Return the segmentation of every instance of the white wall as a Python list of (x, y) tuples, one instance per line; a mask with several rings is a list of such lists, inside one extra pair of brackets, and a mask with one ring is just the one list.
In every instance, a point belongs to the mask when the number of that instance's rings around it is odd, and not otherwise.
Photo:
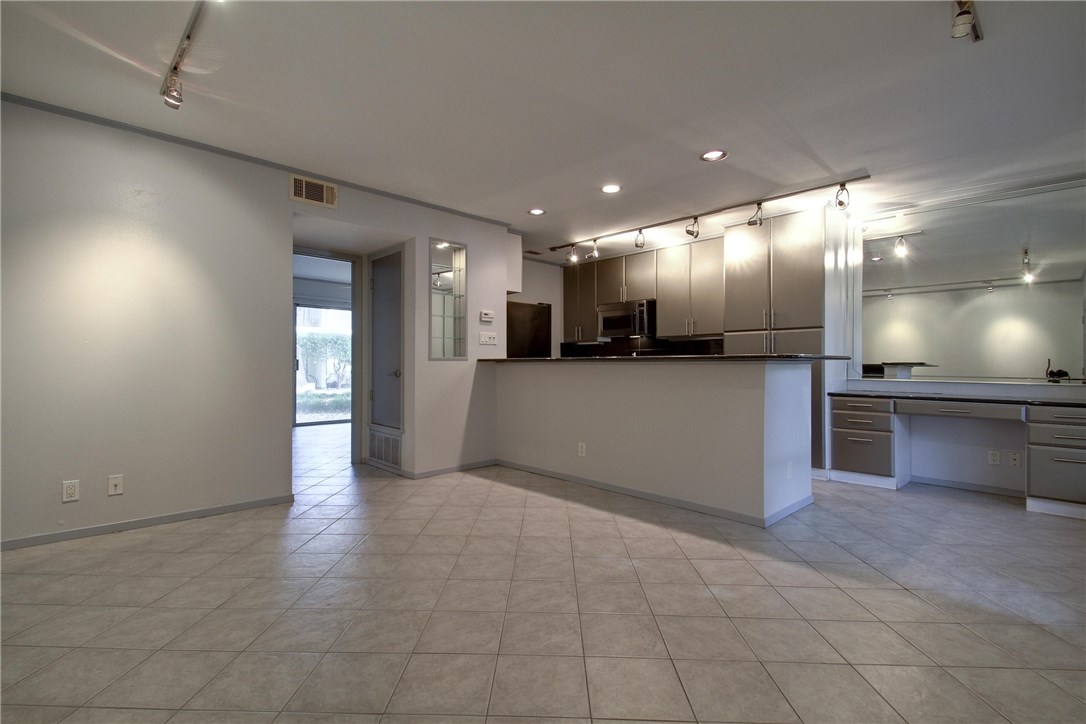
[(916, 294), (896, 294), (891, 301), (883, 295), (863, 299), (863, 361), (870, 363), (885, 361), (921, 361), (937, 364), (938, 368), (914, 370), (914, 377), (1043, 378), (1047, 359), (1051, 357), (1054, 368), (1065, 369), (1076, 377), (1083, 364), (1082, 282), (1068, 282), (998, 287), (993, 293), (977, 290)]
[[(138, 135), (6, 103), (2, 113), (2, 167), (3, 539), (9, 540), (186, 511), (290, 495), (291, 354), (291, 227), (283, 173)], [(81, 480), (81, 500), (61, 504), (60, 482), (69, 479)], [(107, 475), (125, 474), (125, 495), (107, 498)]]
[(522, 292), (508, 295), (508, 301), (527, 303), (546, 303), (551, 305), (551, 357), (560, 357), (560, 347), (562, 339), (563, 309), (562, 267), (529, 260), (524, 260), (522, 268)]

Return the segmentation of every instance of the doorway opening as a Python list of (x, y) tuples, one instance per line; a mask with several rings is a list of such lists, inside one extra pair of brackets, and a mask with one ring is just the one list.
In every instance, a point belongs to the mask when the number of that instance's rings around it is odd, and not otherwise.
[(293, 258), (295, 319), (294, 426), (349, 423), (352, 419), (353, 314), (352, 305), (352, 262), (296, 253)]

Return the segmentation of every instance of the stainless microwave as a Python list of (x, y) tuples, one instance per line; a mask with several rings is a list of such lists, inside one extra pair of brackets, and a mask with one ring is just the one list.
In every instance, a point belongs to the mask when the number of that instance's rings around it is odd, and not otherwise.
[(641, 300), (597, 305), (599, 337), (628, 337), (651, 336), (655, 333), (655, 300)]

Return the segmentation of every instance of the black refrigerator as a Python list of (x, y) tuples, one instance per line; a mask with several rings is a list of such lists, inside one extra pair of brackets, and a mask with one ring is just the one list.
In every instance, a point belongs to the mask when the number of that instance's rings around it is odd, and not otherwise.
[(507, 358), (549, 358), (551, 354), (551, 305), (542, 303), (535, 304), (507, 301)]

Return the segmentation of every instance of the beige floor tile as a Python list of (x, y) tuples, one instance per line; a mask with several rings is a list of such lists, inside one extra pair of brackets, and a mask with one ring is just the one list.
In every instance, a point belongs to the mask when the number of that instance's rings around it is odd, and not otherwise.
[(581, 630), (585, 656), (630, 657), (668, 657), (668, 651), (654, 617), (650, 615), (624, 614), (581, 614)]
[(506, 614), (501, 638), (500, 653), (505, 654), (536, 655), (582, 655), (582, 640), (578, 615), (570, 613), (527, 613), (511, 612)]
[(458, 714), (481, 715), (486, 714), (494, 674), (496, 657), (488, 655), (442, 654), (413, 654), (387, 708), (388, 713), (440, 714)]
[(844, 661), (807, 621), (793, 620), (751, 619), (735, 619), (734, 623), (759, 660), (764, 661), (803, 663), (844, 663)]
[(67, 724), (160, 724), (166, 721), (176, 713), (172, 710), (162, 709), (139, 709), (95, 708), (85, 707), (76, 710), (69, 716), (63, 720)]
[[(629, 558), (628, 550), (622, 538), (617, 536), (617, 528), (615, 537), (579, 537), (575, 535), (572, 539), (572, 550), (574, 555), (581, 557), (610, 557)], [(657, 539), (639, 539), (643, 540), (659, 540)]]
[(505, 614), (494, 612), (433, 611), (415, 647), (414, 652), (437, 653), (497, 654), (502, 633)]
[(563, 717), (563, 722), (570, 721), (564, 717), (588, 717), (589, 703), (584, 660), (579, 657), (547, 656), (514, 656), (500, 655), (498, 661), (489, 706), (488, 724), (497, 724), (497, 716), (533, 717), (533, 719), (516, 719), (519, 724), (529, 724), (543, 717)]
[(782, 587), (776, 590), (804, 619), (848, 621), (876, 621), (876, 617), (841, 590), (828, 588)]
[(7, 724), (56, 724), (77, 710), (73, 707), (37, 706), (5, 705), (0, 708), (0, 718)]
[(934, 665), (932, 661), (885, 623), (878, 622), (828, 621), (811, 621), (811, 625), (826, 639), (845, 660), (852, 664), (922, 665)]
[(393, 569), (400, 563), (402, 554), (372, 553), (353, 553), (345, 555), (326, 573), (330, 577), (359, 578), (386, 578)]
[(434, 610), (491, 611), (502, 611), (506, 610), (510, 595), (510, 582), (506, 580), (461, 580), (451, 579), (446, 584), (436, 605)]
[(60, 612), (45, 620), (7, 639), (5, 643), (13, 645), (42, 646), (79, 646), (142, 609), (135, 607), (99, 606), (79, 605)]
[(314, 583), (292, 604), (293, 608), (361, 609), (371, 598), (382, 585), (382, 580), (376, 579), (335, 578), (322, 578)]
[(646, 596), (640, 583), (577, 582), (576, 586), (579, 611), (586, 613), (647, 613), (651, 612)]
[(518, 580), (575, 580), (574, 575), (573, 558), (569, 556), (522, 556), (518, 555), (515, 561), (513, 579)]
[(1086, 650), (1068, 642), (1041, 627), (1032, 625), (982, 624), (967, 624), (968, 628), (1010, 654), (1030, 667), (1037, 668), (1070, 669), (1086, 670)]
[(430, 611), (400, 611), (367, 610), (359, 612), (333, 645), (331, 650), (339, 652), (408, 653), (412, 651), (430, 615)]
[[(105, 649), (83, 648), (73, 650), (45, 666), (3, 692), (3, 704), (62, 706), (79, 706), (148, 657), (153, 652), (142, 650)], [(64, 686), (56, 686), (58, 681), (64, 682)]]
[(166, 649), (177, 650), (200, 650), (239, 651), (244, 649), (279, 618), (283, 612), (279, 610), (245, 609), (218, 609), (212, 611), (198, 622), (167, 644)]
[(960, 589), (938, 589), (934, 590), (912, 589), (913, 593), (944, 612), (960, 623), (988, 623), (1023, 624), (1029, 621), (980, 592)]
[(948, 668), (947, 671), (1010, 721), (1016, 724), (1032, 724), (1086, 721), (1086, 704), (1067, 693), (1046, 679), (1034, 672), (1022, 669), (968, 668)]
[[(693, 566), (686, 559), (664, 558), (650, 558), (636, 559), (632, 560), (637, 576), (642, 583), (699, 583), (703, 581)], [(663, 540), (661, 539), (639, 539), (643, 540)]]
[(767, 663), (765, 668), (805, 724), (837, 722), (841, 723), (854, 722), (895, 724), (904, 722), (885, 701), (851, 666), (824, 664)]
[(723, 616), (724, 612), (709, 589), (701, 584), (641, 584), (653, 613), (657, 615), (702, 616)]
[(605, 658), (589, 657), (585, 659), (589, 695), (593, 717), (629, 719), (654, 719), (688, 721), (694, 718), (682, 686), (671, 662), (663, 659)]
[(574, 563), (577, 581), (630, 582), (634, 582), (640, 580), (631, 560), (617, 557), (574, 557)]
[(39, 647), (9, 646), (5, 645), (0, 650), (0, 687), (7, 688), (66, 654), (71, 649), (62, 647)]
[(380, 713), (384, 710), (406, 664), (408, 657), (402, 654), (362, 653), (330, 653), (324, 657), (289, 701), (286, 707), (290, 711), (313, 712)]
[[(708, 587), (728, 616), (736, 618), (774, 618), (789, 619), (802, 617), (775, 588), (765, 585), (712, 585)], [(835, 590), (833, 589), (817, 589), (821, 590)]]
[(117, 606), (146, 606), (187, 582), (189, 578), (177, 577), (164, 577), (138, 576), (126, 580), (87, 599), (82, 605)]
[(509, 555), (462, 555), (458, 557), (450, 573), (450, 577), (456, 579), (492, 579), (508, 581), (512, 578), (515, 556)]
[(10, 604), (3, 604), (0, 611), (0, 637), (6, 639), (56, 614), (66, 610), (68, 606), (54, 605)]
[(262, 651), (324, 652), (329, 650), (354, 617), (355, 612), (351, 610), (296, 609), (285, 612), (249, 645), (249, 650)]
[(755, 560), (751, 564), (762, 577), (772, 585), (779, 586), (834, 587), (833, 583), (820, 573), (805, 562), (776, 561)]
[(1023, 666), (1021, 662), (960, 624), (930, 623), (913, 623), (891, 622), (891, 627), (939, 665), (946, 666), (1018, 667)]
[(234, 653), (220, 652), (158, 651), (117, 680), (88, 702), (91, 707), (152, 708), (179, 709), (235, 657)]
[(519, 581), (513, 581), (509, 589), (508, 610), (520, 612), (556, 612), (575, 613), (579, 610), (576, 584), (570, 581)]
[(741, 662), (705, 661), (677, 661), (676, 666), (696, 715), (701, 721), (794, 722), (799, 722), (792, 708), (761, 664)]
[(733, 622), (725, 618), (716, 617), (668, 616), (657, 616), (656, 621), (665, 640), (670, 656), (674, 659), (706, 659), (755, 661), (756, 657), (736, 628)]
[(908, 721), (960, 722), (964, 724), (979, 724), (989, 722), (1002, 724), (1006, 721), (990, 707), (940, 667), (880, 666), (861, 665), (855, 668), (880, 695), (900, 714)]
[(195, 578), (158, 599), (150, 605), (156, 607), (185, 608), (212, 608), (220, 605), (239, 591), (253, 582), (254, 578), (237, 577), (225, 578)]
[(431, 610), (435, 605), (445, 585), (445, 580), (429, 580), (385, 580), (365, 604), (364, 609), (413, 610)]
[(744, 560), (715, 559), (696, 559), (690, 561), (704, 582), (711, 585), (761, 585), (765, 586), (769, 585), (768, 581), (748, 562)]
[(262, 578), (254, 581), (221, 604), (222, 608), (282, 609), (290, 606), (298, 600), (302, 595), (314, 585), (314, 580), (306, 578)]
[(321, 654), (268, 652), (243, 652), (236, 658), (185, 705), (186, 709), (214, 710), (267, 711), (280, 711), (321, 659)]
[(893, 622), (920, 622), (953, 623), (954, 619), (943, 611), (929, 604), (909, 591), (880, 589), (846, 589), (847, 593), (882, 621)]
[(163, 646), (207, 615), (212, 609), (200, 608), (143, 608), (89, 641), (86, 645), (104, 648), (156, 649)]
[(1043, 676), (1080, 700), (1086, 702), (1086, 671), (1062, 670), (1038, 670), (1037, 673)]

